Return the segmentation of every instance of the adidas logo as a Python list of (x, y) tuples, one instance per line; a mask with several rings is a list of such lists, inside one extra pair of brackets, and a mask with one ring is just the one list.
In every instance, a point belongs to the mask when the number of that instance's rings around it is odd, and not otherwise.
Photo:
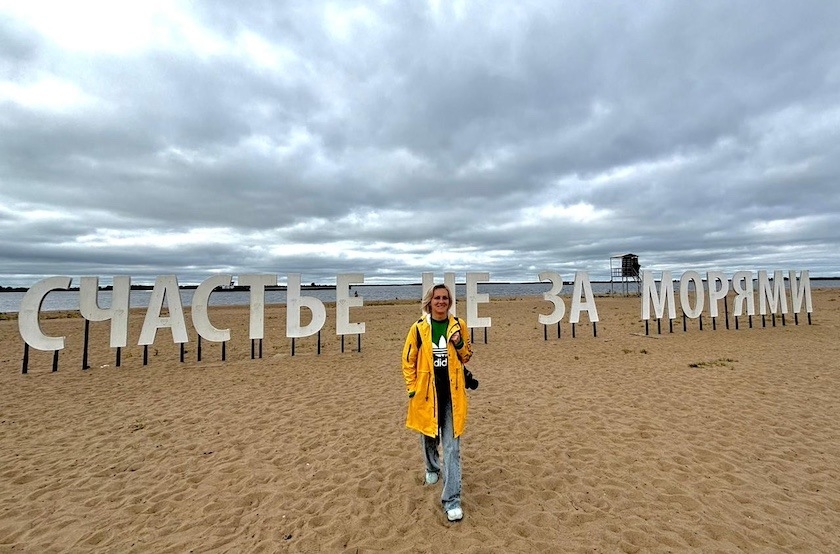
[(439, 341), (438, 345), (433, 345), (433, 359), (434, 367), (439, 368), (444, 368), (448, 367), (448, 352), (445, 337), (442, 336)]

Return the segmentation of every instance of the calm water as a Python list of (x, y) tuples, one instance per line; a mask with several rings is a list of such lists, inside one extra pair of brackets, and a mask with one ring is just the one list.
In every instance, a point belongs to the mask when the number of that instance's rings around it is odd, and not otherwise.
[[(421, 285), (416, 285), (353, 285), (350, 290), (356, 292), (366, 301), (387, 300), (421, 300)], [(478, 284), (478, 292), (489, 294), (490, 299), (496, 298), (532, 296), (541, 296), (550, 289), (550, 282), (538, 283)], [(79, 291), (52, 291), (45, 297), (42, 311), (79, 310)], [(225, 306), (248, 305), (250, 301), (250, 291), (237, 291), (217, 290), (210, 296), (210, 305)], [(18, 312), (21, 300), (25, 293), (21, 292), (0, 292), (0, 312)], [(132, 290), (130, 294), (130, 307), (148, 307), (151, 294), (151, 290)], [(330, 289), (301, 290), (301, 295), (314, 297), (326, 302), (335, 302), (335, 289)], [(272, 290), (265, 293), (266, 304), (286, 304), (286, 291)], [(594, 295), (610, 292), (610, 282), (604, 283), (591, 283)], [(99, 291), (99, 305), (104, 308), (110, 307), (111, 291)], [(194, 289), (181, 289), (180, 294), (183, 306), (190, 306)], [(458, 299), (466, 297), (466, 286), (457, 285), (455, 294)], [(567, 284), (562, 291), (567, 295), (572, 293), (572, 284)], [(615, 292), (623, 290), (616, 285)]]
[[(365, 301), (390, 300), (415, 300), (419, 302), (421, 295), (421, 285), (353, 285), (350, 290), (357, 291)], [(516, 297), (540, 297), (550, 289), (550, 282), (532, 283), (478, 284), (478, 292), (488, 294), (490, 299)], [(43, 311), (79, 310), (79, 291), (52, 291), (46, 296), (42, 307)], [(210, 305), (221, 306), (249, 305), (251, 294), (247, 291), (235, 291), (217, 290), (210, 296)], [(25, 293), (21, 292), (1, 292), (0, 297), (0, 312), (15, 313), (19, 311), (20, 302)], [(151, 294), (150, 290), (133, 290), (130, 294), (130, 306), (141, 308), (148, 306)], [(330, 289), (301, 290), (302, 296), (313, 296), (325, 302), (335, 302), (335, 289)], [(286, 291), (266, 291), (266, 304), (286, 304)], [(823, 280), (811, 279), (811, 288), (840, 288), (840, 279)], [(593, 294), (605, 294), (611, 292), (611, 284), (607, 282), (591, 282)], [(110, 307), (111, 295), (110, 291), (99, 291), (99, 305), (104, 308)], [(190, 306), (194, 289), (183, 289), (179, 292), (184, 306)], [(466, 286), (458, 285), (455, 292), (457, 299), (466, 297)], [(567, 296), (571, 295), (573, 287), (570, 283), (565, 285), (561, 294)], [(625, 289), (617, 283), (612, 286), (615, 293), (622, 293)], [(636, 293), (635, 285), (629, 285), (629, 292)]]

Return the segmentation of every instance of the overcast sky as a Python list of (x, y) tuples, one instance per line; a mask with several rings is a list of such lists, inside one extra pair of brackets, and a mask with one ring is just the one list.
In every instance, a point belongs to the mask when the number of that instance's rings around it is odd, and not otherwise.
[(46, 276), (132, 276), (135, 282), (152, 282), (155, 275), (176, 274), (181, 283), (198, 283), (215, 273), (302, 274), (303, 282), (333, 283), (338, 273), (361, 272), (368, 283), (419, 282), (421, 273), (487, 271), (493, 281), (536, 281), (538, 272), (553, 269), (569, 280), (577, 270), (589, 271), (592, 279), (608, 279), (611, 255), (635, 252), (644, 270), (810, 270), (811, 276), (840, 276), (840, 1), (573, 1), (209, 2), (0, 1), (0, 285), (29, 285)]

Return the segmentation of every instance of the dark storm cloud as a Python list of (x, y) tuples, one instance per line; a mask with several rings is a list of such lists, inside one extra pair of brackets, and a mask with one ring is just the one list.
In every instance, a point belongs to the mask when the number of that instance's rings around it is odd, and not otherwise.
[(840, 69), (839, 7), (827, 2), (652, 3), (596, 6), (588, 2), (299, 4), (209, 2), (158, 13), (145, 40), (130, 39), (146, 20), (100, 22), (126, 31), (97, 44), (72, 35), (73, 21), (58, 31), (21, 6), (0, 16), (0, 257), (3, 284), (26, 284), (47, 275), (177, 274), (183, 282), (199, 282), (214, 272), (302, 272), (304, 281), (329, 282), (340, 272), (363, 272), (368, 280), (418, 281), (420, 271), (489, 271), (493, 279), (534, 280), (540, 269), (585, 270), (606, 279), (611, 255), (634, 251), (650, 269), (811, 269), (812, 274), (837, 275), (837, 196)]

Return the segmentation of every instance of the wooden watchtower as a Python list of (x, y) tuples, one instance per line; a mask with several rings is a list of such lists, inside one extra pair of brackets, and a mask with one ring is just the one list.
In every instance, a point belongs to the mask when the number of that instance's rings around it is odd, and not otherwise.
[(628, 252), (628, 254), (611, 256), (610, 261), (611, 272), (610, 281), (611, 294), (614, 292), (614, 285), (617, 283), (621, 288), (623, 285), (624, 294), (629, 294), (630, 284), (634, 284), (637, 294), (641, 294), (641, 287), (640, 266), (637, 255)]

